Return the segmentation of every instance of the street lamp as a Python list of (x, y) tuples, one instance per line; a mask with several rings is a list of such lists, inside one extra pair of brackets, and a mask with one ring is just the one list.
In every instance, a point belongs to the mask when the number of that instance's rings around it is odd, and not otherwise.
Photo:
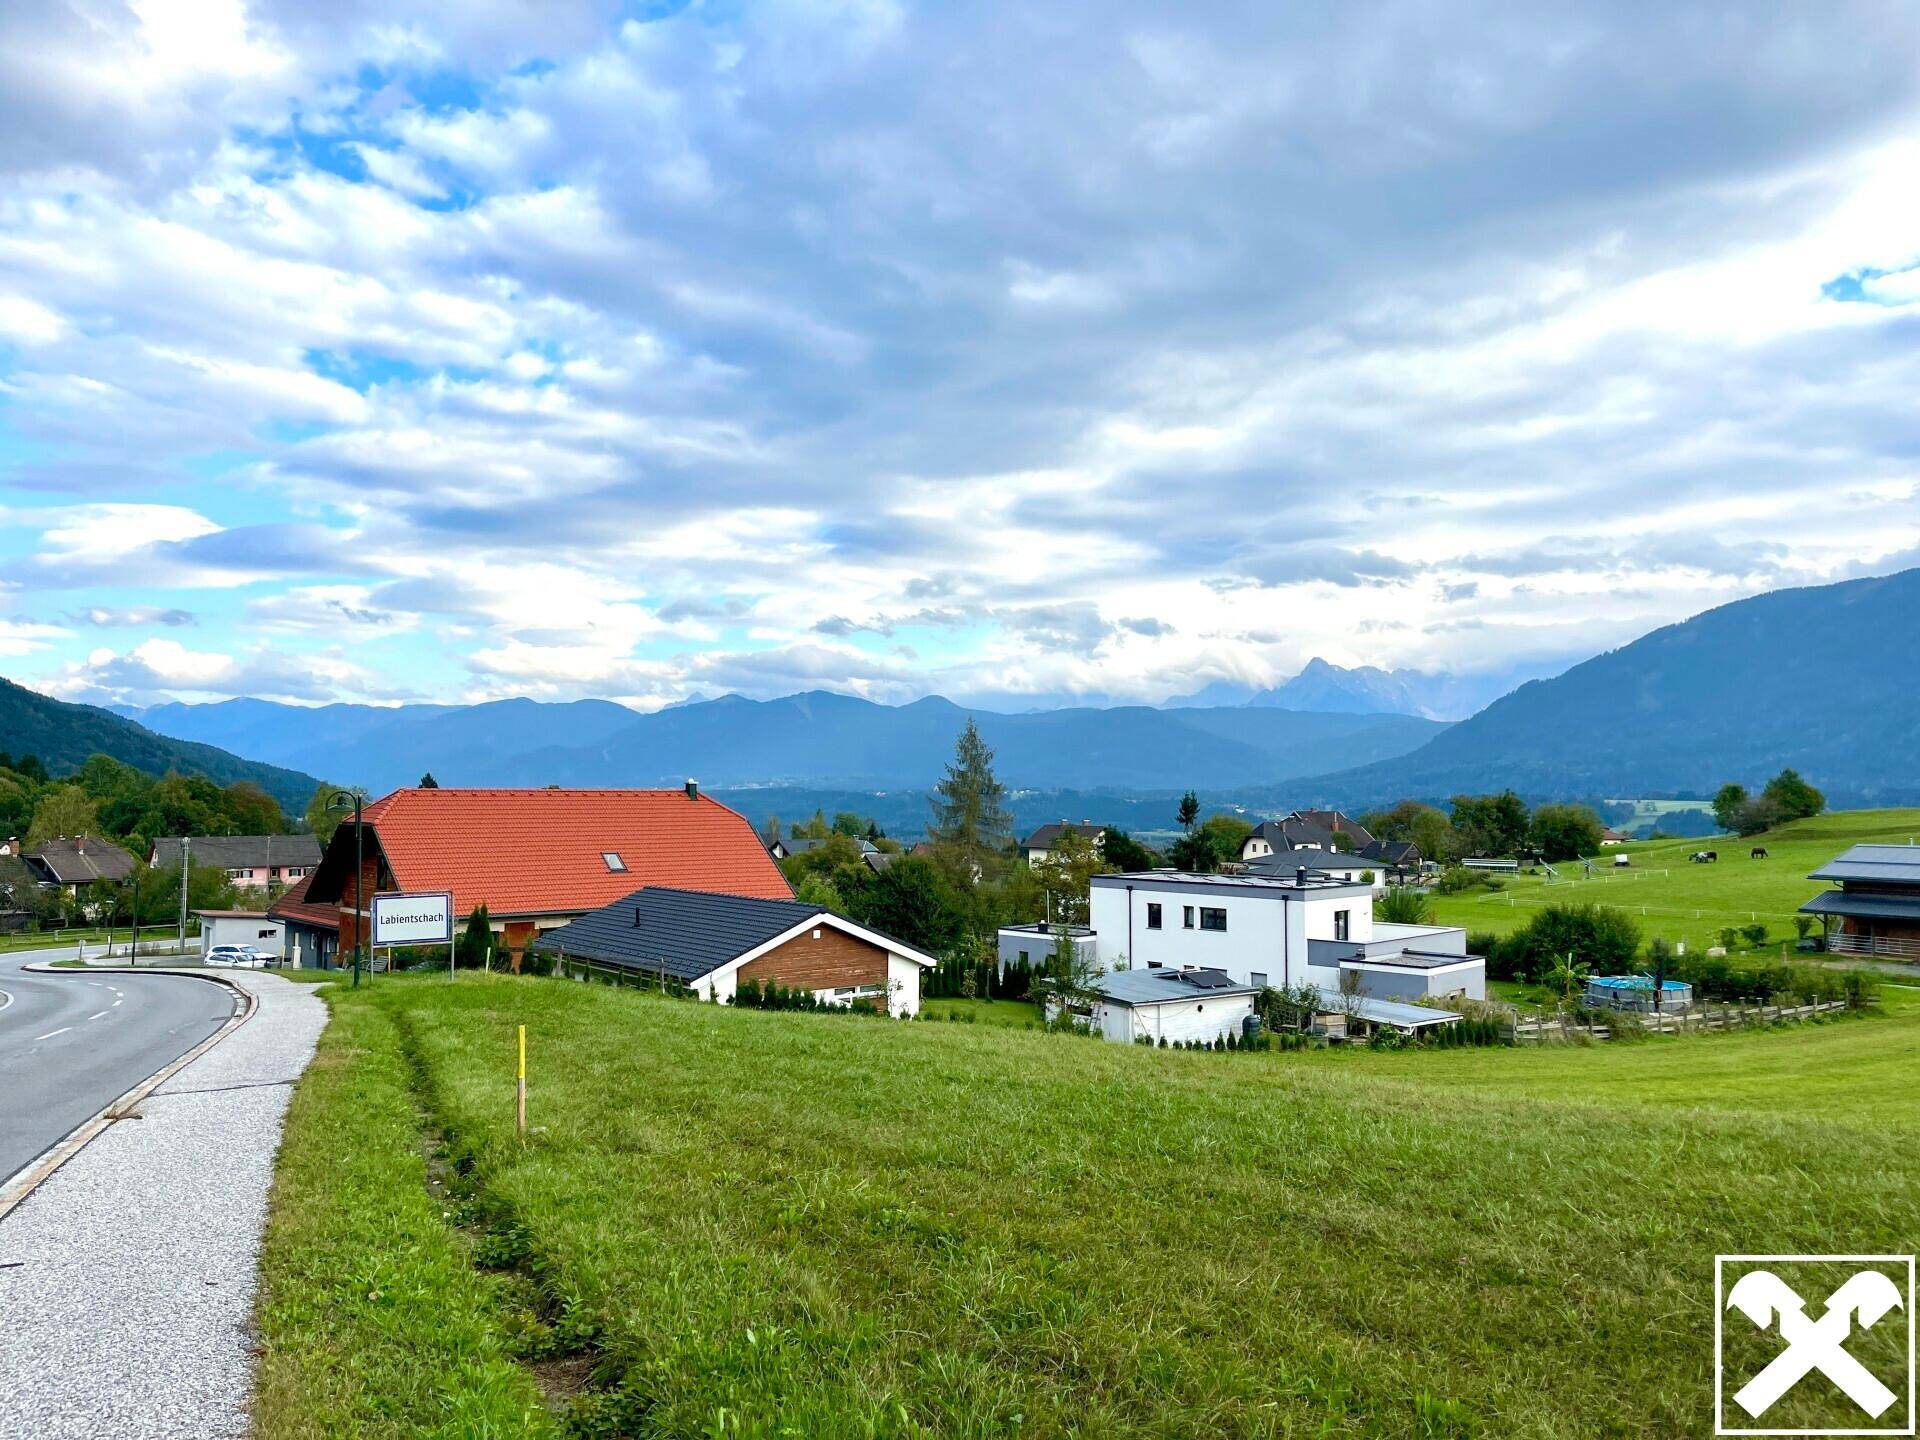
[(354, 880), (354, 973), (353, 984), (356, 988), (360, 983), (361, 959), (364, 946), (366, 920), (363, 902), (364, 848), (364, 832), (362, 822), (363, 797), (359, 793), (340, 790), (329, 796), (326, 807), (329, 811), (342, 810), (350, 806), (353, 812), (356, 836), (355, 843), (356, 862)]

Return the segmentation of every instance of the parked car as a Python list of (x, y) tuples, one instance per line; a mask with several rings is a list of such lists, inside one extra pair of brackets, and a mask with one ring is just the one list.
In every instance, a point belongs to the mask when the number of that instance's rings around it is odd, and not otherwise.
[(210, 948), (205, 958), (207, 965), (236, 968), (264, 968), (267, 964), (266, 958), (251, 945), (220, 945)]

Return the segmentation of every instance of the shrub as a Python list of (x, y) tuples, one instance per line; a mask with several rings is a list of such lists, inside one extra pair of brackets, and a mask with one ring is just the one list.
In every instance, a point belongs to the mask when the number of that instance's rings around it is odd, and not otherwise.
[(1395, 886), (1389, 888), (1375, 901), (1373, 914), (1376, 920), (1396, 924), (1423, 924), (1432, 920), (1434, 911), (1430, 897), (1423, 890), (1410, 886)]
[(1765, 945), (1768, 940), (1768, 926), (1764, 923), (1755, 922), (1741, 927), (1741, 934), (1751, 948), (1757, 949)]
[(1567, 955), (1594, 973), (1620, 973), (1632, 969), (1641, 945), (1639, 927), (1623, 910), (1591, 904), (1550, 904), (1501, 942), (1488, 956), (1488, 977), (1537, 983)]

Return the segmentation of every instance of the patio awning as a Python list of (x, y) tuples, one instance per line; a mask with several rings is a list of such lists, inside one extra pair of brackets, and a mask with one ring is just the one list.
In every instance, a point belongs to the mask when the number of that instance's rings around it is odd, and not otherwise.
[(1920, 897), (1909, 898), (1900, 896), (1851, 892), (1832, 890), (1818, 896), (1799, 907), (1802, 913), (1862, 920), (1902, 921), (1920, 925)]

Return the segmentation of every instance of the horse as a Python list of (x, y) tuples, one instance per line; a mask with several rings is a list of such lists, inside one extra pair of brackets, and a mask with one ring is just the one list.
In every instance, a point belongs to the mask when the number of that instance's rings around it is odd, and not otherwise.
[(1768, 858), (1768, 850), (1764, 847), (1753, 847), (1750, 852), (1750, 859), (1757, 860), (1763, 860)]

